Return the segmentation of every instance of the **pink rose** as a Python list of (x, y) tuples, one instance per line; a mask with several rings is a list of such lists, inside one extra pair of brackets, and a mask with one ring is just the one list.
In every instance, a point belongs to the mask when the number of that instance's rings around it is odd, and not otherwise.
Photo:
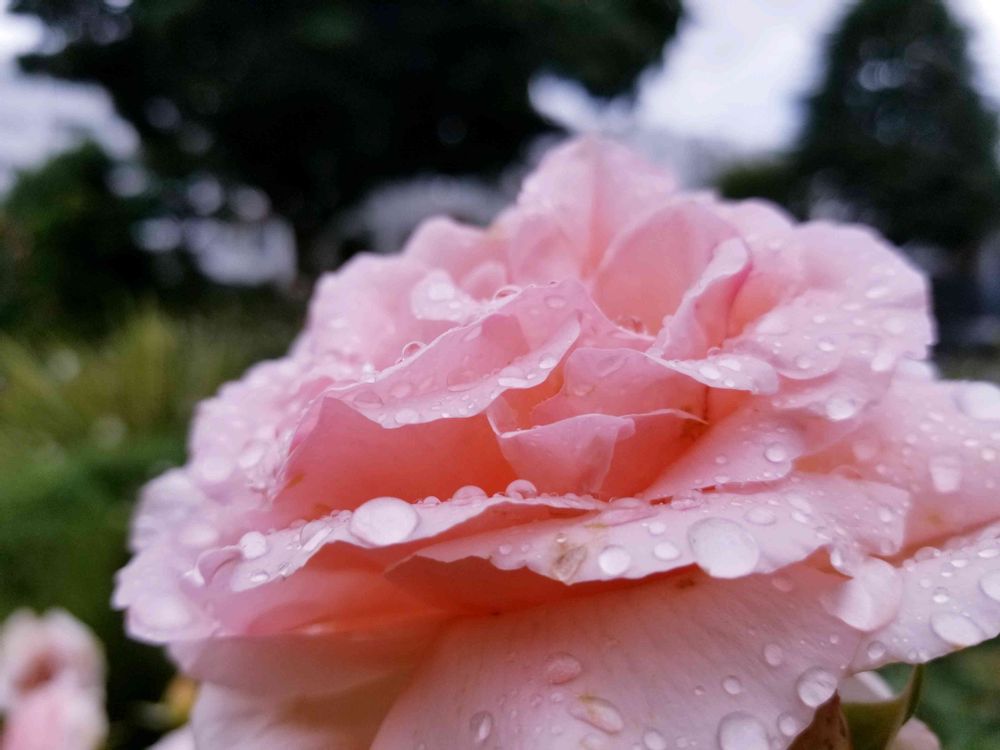
[(108, 728), (103, 709), (104, 664), (99, 643), (85, 627), (65, 612), (54, 610), (40, 618), (26, 611), (15, 612), (4, 624), (0, 637), (0, 711), (3, 715), (3, 727), (0, 733), (0, 750), (93, 750), (103, 743)]
[(200, 406), (190, 440), (191, 462), (148, 485), (135, 524), (135, 558), (120, 574), (116, 596), (136, 637), (168, 645), (181, 667), (204, 684), (192, 718), (199, 748), (519, 748), (786, 748), (845, 676), (893, 661), (920, 662), (993, 636), (1000, 630), (1000, 475), (1000, 391), (992, 385), (936, 381), (924, 359), (933, 336), (925, 280), (894, 250), (866, 229), (819, 223), (796, 225), (773, 207), (675, 191), (671, 179), (618, 146), (585, 138), (555, 150), (526, 182), (520, 199), (486, 231), (440, 219), (424, 223), (399, 257), (361, 256), (319, 283), (305, 330), (285, 359), (260, 365)]

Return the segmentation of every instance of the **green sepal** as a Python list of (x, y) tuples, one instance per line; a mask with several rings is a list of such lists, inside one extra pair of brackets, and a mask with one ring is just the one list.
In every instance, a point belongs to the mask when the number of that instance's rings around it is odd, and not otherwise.
[(871, 702), (843, 703), (841, 707), (848, 725), (854, 750), (885, 750), (902, 727), (913, 715), (919, 701), (924, 675), (923, 665), (918, 665), (913, 670), (905, 687), (896, 697), (881, 701)]

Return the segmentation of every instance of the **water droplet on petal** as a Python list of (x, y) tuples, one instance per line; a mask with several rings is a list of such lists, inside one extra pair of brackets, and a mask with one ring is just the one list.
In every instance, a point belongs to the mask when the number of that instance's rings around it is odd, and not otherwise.
[(722, 683), (724, 691), (730, 695), (734, 696), (740, 694), (743, 689), (742, 683), (740, 679), (734, 675), (730, 675), (725, 678)]
[(837, 687), (837, 678), (829, 671), (820, 667), (814, 667), (805, 671), (799, 678), (796, 684), (796, 691), (801, 701), (806, 705), (813, 708), (820, 706), (832, 697)]
[(239, 541), (240, 553), (245, 560), (252, 560), (261, 557), (267, 553), (268, 549), (268, 544), (267, 540), (263, 534), (257, 531), (251, 531), (244, 534)]
[(721, 750), (770, 750), (770, 744), (766, 728), (760, 720), (750, 714), (741, 711), (729, 714), (720, 721), (718, 732), (718, 743)]
[(531, 498), (538, 495), (538, 491), (535, 485), (530, 481), (523, 479), (518, 479), (510, 483), (505, 490), (505, 494), (511, 497)]
[(958, 459), (951, 456), (935, 456), (930, 460), (929, 467), (932, 481), (936, 490), (944, 495), (956, 492), (961, 485), (962, 477), (962, 468)]
[(984, 594), (995, 601), (1000, 602), (1000, 570), (996, 570), (988, 573), (983, 576), (980, 581), (980, 587)]
[(780, 463), (788, 459), (788, 452), (784, 446), (777, 443), (773, 443), (765, 448), (764, 456), (769, 462), (776, 463)]
[(784, 653), (782, 647), (777, 644), (767, 644), (764, 649), (763, 653), (765, 662), (770, 666), (775, 667), (779, 666), (783, 663), (784, 657)]
[(550, 684), (563, 684), (572, 680), (579, 676), (582, 672), (582, 665), (580, 661), (569, 653), (557, 653), (549, 657), (546, 661), (544, 669), (545, 677)]
[(653, 554), (657, 559), (664, 561), (671, 561), (677, 559), (680, 555), (680, 550), (673, 543), (666, 541), (654, 545)]
[(722, 578), (733, 578), (747, 575), (754, 570), (759, 560), (760, 552), (754, 537), (739, 523), (725, 518), (707, 518), (694, 523), (688, 532), (688, 539), (698, 565), (712, 576)]
[(372, 545), (388, 545), (402, 542), (410, 536), (419, 522), (419, 516), (411, 504), (401, 499), (392, 497), (380, 497), (368, 501), (355, 509), (350, 519), (349, 530), (355, 536)]
[(785, 737), (793, 737), (799, 733), (800, 725), (798, 720), (789, 714), (781, 714), (778, 719), (778, 729)]
[(661, 733), (654, 729), (647, 729), (644, 733), (642, 738), (644, 750), (667, 750), (668, 746), (667, 740)]
[(886, 654), (887, 650), (884, 644), (878, 641), (872, 641), (867, 647), (866, 651), (870, 660), (877, 661), (883, 658)]
[(395, 414), (395, 420), (398, 424), (403, 425), (411, 424), (419, 421), (420, 417), (418, 412), (411, 408), (405, 408), (398, 410)]
[(620, 732), (624, 727), (624, 721), (618, 709), (610, 702), (602, 698), (590, 696), (581, 696), (569, 709), (570, 714), (576, 718), (580, 719), (605, 732), (614, 734)]
[(832, 421), (843, 421), (851, 418), (857, 414), (858, 410), (858, 406), (855, 400), (849, 397), (843, 396), (836, 396), (830, 398), (826, 403), (825, 409), (827, 417)]
[(978, 644), (986, 638), (980, 627), (966, 616), (956, 613), (945, 612), (932, 615), (930, 620), (931, 628), (936, 635), (950, 645), (958, 647), (966, 647)]
[(615, 545), (610, 545), (600, 552), (598, 559), (598, 565), (604, 574), (610, 576), (617, 576), (625, 572), (631, 564), (631, 556), (623, 547)]
[(990, 383), (967, 383), (957, 387), (955, 397), (957, 404), (961, 411), (971, 418), (984, 421), (1000, 421), (1000, 387)]
[(474, 744), (479, 745), (485, 743), (492, 733), (494, 720), (492, 715), (488, 712), (484, 711), (479, 711), (471, 717), (469, 726), (472, 733)]

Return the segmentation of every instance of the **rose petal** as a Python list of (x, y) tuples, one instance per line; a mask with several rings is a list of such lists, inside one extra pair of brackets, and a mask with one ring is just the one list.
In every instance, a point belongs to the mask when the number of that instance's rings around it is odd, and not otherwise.
[(490, 617), (465, 619), (452, 626), (387, 716), (371, 748), (379, 750), (425, 745), (430, 748), (496, 746), (551, 750), (582, 747), (674, 746), (681, 741), (699, 747), (733, 746), (746, 750), (787, 747), (795, 734), (808, 725), (816, 706), (831, 696), (858, 639), (857, 633), (823, 611), (816, 598), (831, 585), (831, 577), (806, 569), (795, 569), (787, 580), (794, 590), (781, 592), (764, 576), (734, 582), (709, 580), (698, 575), (676, 577), (625, 590)]

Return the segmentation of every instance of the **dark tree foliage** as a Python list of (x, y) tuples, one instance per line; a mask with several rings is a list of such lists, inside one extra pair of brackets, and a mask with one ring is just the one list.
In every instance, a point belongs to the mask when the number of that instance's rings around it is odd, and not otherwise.
[(111, 162), (97, 145), (88, 144), (55, 158), (38, 170), (22, 175), (4, 202), (0, 216), (0, 263), (4, 268), (0, 278), (0, 328), (35, 328), (56, 325), (77, 329), (98, 328), (123, 305), (134, 291), (148, 289), (157, 284), (156, 258), (138, 249), (131, 236), (131, 227), (150, 210), (147, 202), (141, 199), (122, 199), (113, 195), (106, 184)]
[(978, 246), (996, 229), (1000, 218), (1000, 173), (997, 162), (997, 119), (974, 88), (974, 73), (967, 52), (967, 32), (951, 16), (944, 0), (861, 0), (853, 6), (828, 41), (826, 71), (815, 93), (807, 99), (806, 121), (796, 144), (789, 152), (771, 163), (744, 165), (721, 178), (721, 192), (733, 197), (761, 195), (783, 204), (801, 217), (824, 212), (822, 204), (839, 206), (838, 214), (874, 225), (896, 244), (929, 245), (949, 252), (954, 272), (936, 279), (935, 298), (938, 315), (948, 334), (960, 331), (962, 318), (979, 311), (971, 271)]
[(527, 138), (546, 127), (529, 106), (526, 83), (537, 71), (553, 71), (581, 81), (598, 96), (627, 92), (638, 73), (659, 57), (665, 42), (675, 31), (680, 13), (679, 0), (290, 0), (281, 3), (214, 0), (14, 0), (13, 11), (39, 15), (63, 42), (55, 52), (22, 58), (23, 67), (64, 78), (99, 82), (111, 92), (118, 110), (139, 130), (147, 162), (161, 175), (181, 176), (197, 169), (264, 189), (277, 211), (292, 220), (301, 243), (309, 244), (338, 210), (382, 180), (429, 170), (447, 173), (487, 172), (511, 162)]

